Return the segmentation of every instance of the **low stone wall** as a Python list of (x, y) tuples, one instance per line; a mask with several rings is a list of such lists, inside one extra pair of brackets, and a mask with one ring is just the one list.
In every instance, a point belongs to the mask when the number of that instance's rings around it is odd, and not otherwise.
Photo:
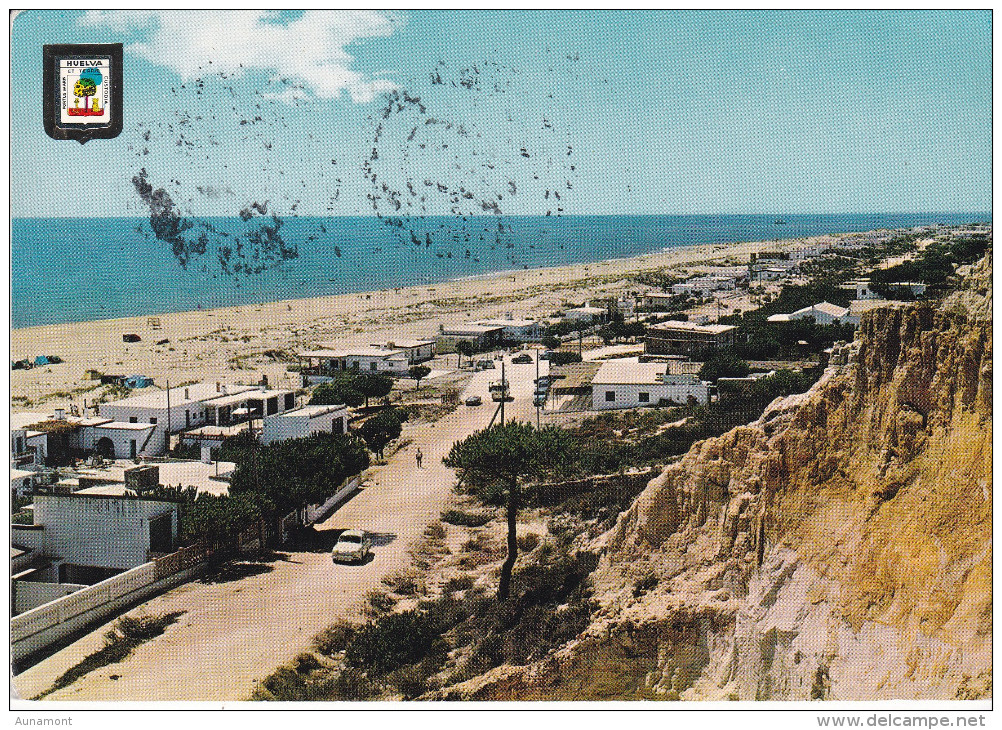
[(20, 614), (56, 600), (65, 596), (87, 588), (87, 586), (81, 584), (41, 582), (22, 580), (16, 580), (12, 582), (14, 613)]
[[(13, 660), (18, 662), (77, 632), (89, 624), (106, 619), (139, 601), (188, 581), (203, 569), (206, 555), (204, 548), (193, 546), (127, 571), (16, 616), (11, 620), (11, 648)], [(177, 572), (168, 572), (170, 568), (177, 568)]]
[(357, 475), (347, 479), (340, 489), (331, 497), (321, 505), (310, 505), (305, 509), (306, 524), (309, 525), (314, 523), (325, 517), (333, 508), (350, 495), (359, 489), (361, 477)]

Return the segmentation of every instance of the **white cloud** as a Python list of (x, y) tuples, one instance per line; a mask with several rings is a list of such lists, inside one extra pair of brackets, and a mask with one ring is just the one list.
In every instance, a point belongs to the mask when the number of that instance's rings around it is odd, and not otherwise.
[[(266, 72), (273, 81), (285, 80), (320, 98), (336, 98), (346, 90), (356, 103), (368, 102), (381, 91), (397, 88), (389, 79), (369, 78), (351, 67), (354, 60), (345, 48), (359, 39), (390, 36), (398, 24), (389, 14), (372, 11), (307, 11), (297, 19), (285, 22), (276, 11), (119, 11), (91, 10), (78, 20), (83, 27), (106, 27), (121, 33), (136, 32), (141, 39), (127, 46), (127, 50), (175, 72), (184, 80), (195, 79), (209, 70), (239, 75), (247, 71)], [(293, 89), (286, 89), (273, 97), (291, 101), (302, 97)]]

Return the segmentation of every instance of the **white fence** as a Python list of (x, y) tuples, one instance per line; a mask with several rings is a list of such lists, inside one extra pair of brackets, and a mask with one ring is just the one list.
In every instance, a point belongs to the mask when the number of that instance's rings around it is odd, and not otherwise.
[(335, 506), (357, 490), (360, 485), (360, 476), (356, 475), (346, 480), (340, 489), (331, 497), (321, 505), (313, 505), (307, 506), (305, 512), (306, 524), (313, 524), (332, 510)]
[(115, 614), (130, 604), (187, 581), (202, 569), (206, 554), (203, 548), (196, 545), (132, 569), (16, 616), (11, 621), (11, 647), (14, 661), (18, 661), (70, 635), (91, 623)]

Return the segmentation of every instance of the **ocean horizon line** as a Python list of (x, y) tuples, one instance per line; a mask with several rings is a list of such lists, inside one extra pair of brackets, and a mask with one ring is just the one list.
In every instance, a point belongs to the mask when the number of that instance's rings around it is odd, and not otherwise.
[[(231, 263), (255, 263), (253, 243), (266, 240), (238, 215), (199, 219), (218, 240), (205, 240), (204, 248), (181, 260), (173, 243), (159, 239), (147, 217), (91, 218), (16, 218), (11, 223), (11, 327), (18, 328), (199, 310), (419, 286), (489, 277), (500, 272), (550, 268), (632, 258), (682, 247), (788, 240), (935, 225), (991, 224), (991, 213), (843, 214), (584, 215), (566, 216), (485, 216), (459, 223), (453, 215), (405, 219), (405, 228), (397, 228), (374, 216), (297, 216), (283, 218), (281, 233), (294, 255), (256, 270), (224, 268)], [(239, 236), (250, 249), (233, 246)]]
[[(840, 211), (832, 212), (816, 211), (795, 213), (779, 211), (765, 212), (732, 212), (666, 213), (662, 212), (574, 213), (564, 213), (558, 216), (547, 216), (541, 213), (493, 214), (482, 213), (466, 215), (462, 217), (486, 220), (512, 218), (558, 218), (659, 217), (685, 218), (728, 217), (761, 217), (850, 216), (903, 216), (912, 215), (933, 216), (937, 215), (954, 216), (986, 216), (991, 220), (992, 210), (899, 210), (895, 211)], [(97, 216), (61, 216), (11, 215), (11, 220), (29, 221), (34, 220), (126, 220), (149, 221), (150, 215)], [(285, 218), (364, 219), (380, 220), (379, 216), (369, 213), (341, 214), (297, 213), (280, 216)], [(394, 217), (412, 220), (439, 218), (458, 219), (455, 214), (444, 213), (423, 215), (382, 216), (383, 219)], [(239, 217), (239, 212), (228, 215), (215, 214), (207, 215), (186, 214), (180, 217), (229, 219)]]

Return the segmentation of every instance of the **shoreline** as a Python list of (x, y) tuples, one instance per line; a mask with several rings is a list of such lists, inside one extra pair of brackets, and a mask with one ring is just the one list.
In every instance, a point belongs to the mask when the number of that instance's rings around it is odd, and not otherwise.
[[(160, 387), (168, 377), (175, 383), (206, 380), (257, 381), (264, 373), (275, 386), (294, 384), (285, 371), (286, 360), (295, 350), (334, 340), (341, 347), (365, 346), (384, 339), (433, 337), (441, 324), (495, 317), (511, 312), (516, 316), (545, 317), (569, 303), (644, 287), (629, 278), (639, 272), (674, 267), (691, 270), (710, 263), (746, 265), (751, 254), (766, 250), (785, 250), (808, 242), (835, 242), (856, 232), (766, 241), (688, 245), (627, 258), (495, 273), (482, 278), (451, 280), (430, 284), (219, 308), (35, 326), (11, 330), (11, 353), (14, 360), (54, 354), (64, 359), (61, 364), (11, 372), (12, 402), (20, 410), (56, 401), (81, 404), (84, 398), (97, 396), (100, 387), (85, 377), (86, 369), (123, 376), (138, 373), (152, 377)], [(141, 342), (124, 343), (122, 334), (139, 334)]]

